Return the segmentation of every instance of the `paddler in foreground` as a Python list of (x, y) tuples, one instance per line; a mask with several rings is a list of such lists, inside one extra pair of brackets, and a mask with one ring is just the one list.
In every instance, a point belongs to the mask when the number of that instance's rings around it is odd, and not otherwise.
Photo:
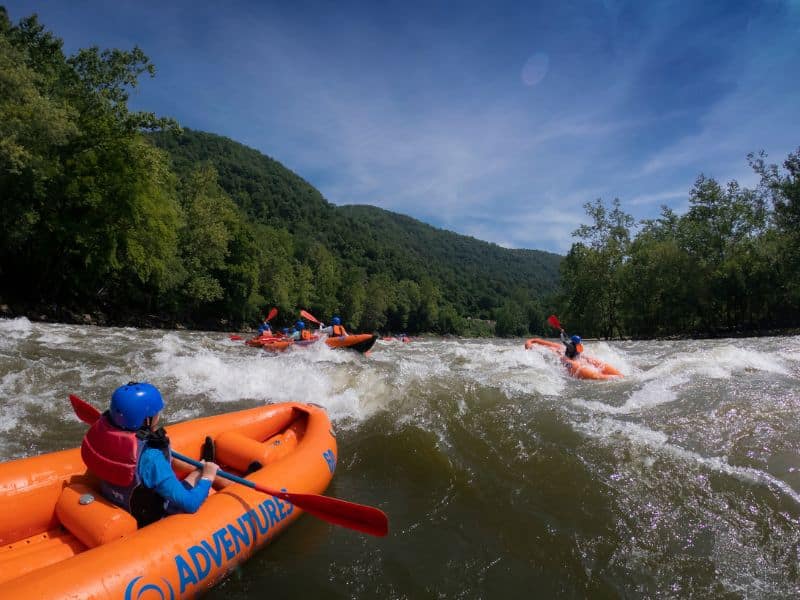
[(139, 528), (152, 523), (170, 514), (196, 512), (206, 499), (219, 468), (213, 461), (213, 445), (208, 437), (204, 447), (202, 468), (193, 471), (181, 481), (171, 467), (170, 442), (163, 427), (157, 428), (164, 402), (159, 390), (152, 384), (132, 382), (118, 388), (112, 395), (110, 407), (91, 427), (85, 436), (81, 448), (81, 456), (90, 471), (101, 479), (101, 490), (104, 497), (126, 510), (136, 518)]

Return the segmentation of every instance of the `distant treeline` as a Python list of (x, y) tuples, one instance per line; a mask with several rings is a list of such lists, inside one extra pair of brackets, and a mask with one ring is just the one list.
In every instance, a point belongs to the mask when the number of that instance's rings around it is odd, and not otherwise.
[(763, 154), (749, 156), (750, 164), (761, 180), (756, 189), (742, 188), (735, 180), (724, 186), (713, 179), (700, 175), (689, 193), (689, 210), (680, 216), (665, 206), (659, 219), (641, 221), (637, 234), (632, 234), (634, 219), (621, 210), (619, 199), (606, 206), (601, 200), (585, 205), (592, 224), (583, 226), (574, 233), (581, 241), (573, 245), (562, 265), (563, 317), (570, 330), (585, 335), (609, 337), (625, 336), (640, 337), (679, 335), (729, 335), (800, 328), (800, 148), (779, 165), (768, 164)]
[(334, 207), (313, 187), (272, 159), (220, 136), (181, 130), (175, 121), (128, 109), (128, 94), (142, 75), (154, 75), (154, 67), (138, 47), (131, 51), (87, 49), (66, 57), (61, 42), (32, 16), (13, 24), (0, 6), (0, 296), (0, 301), (23, 313), (41, 310), (56, 319), (88, 313), (104, 315), (103, 322), (184, 324), (206, 327), (254, 323), (273, 305), (280, 309), (279, 321), (290, 322), (303, 307), (327, 322), (334, 313), (340, 314), (350, 330), (425, 331), (471, 335), (509, 334), (543, 330), (542, 298), (556, 291), (561, 256), (538, 251), (512, 250), (432, 228), (417, 221), (371, 207)]

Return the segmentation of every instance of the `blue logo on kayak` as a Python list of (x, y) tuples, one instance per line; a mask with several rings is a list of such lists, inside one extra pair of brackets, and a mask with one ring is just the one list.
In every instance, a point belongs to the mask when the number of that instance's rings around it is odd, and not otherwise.
[[(218, 568), (232, 562), (231, 567), (242, 551), (255, 544), (259, 538), (267, 536), (272, 529), (293, 513), (294, 505), (269, 496), (255, 508), (244, 513), (235, 520), (214, 532), (211, 536), (192, 546), (174, 557), (180, 584), (179, 595), (181, 598), (190, 586), (200, 586), (211, 573), (213, 566)], [(142, 576), (132, 578), (126, 588), (124, 600), (142, 600), (152, 598), (154, 593), (162, 600), (175, 600), (176, 595), (169, 581), (163, 578), (164, 585), (142, 581)]]
[(128, 585), (125, 591), (125, 600), (139, 600), (144, 597), (151, 598), (152, 596), (147, 592), (155, 592), (159, 594), (161, 600), (175, 600), (174, 590), (168, 580), (162, 578), (168, 592), (167, 594), (162, 587), (158, 584), (142, 582), (139, 586), (135, 585), (143, 578), (140, 576), (134, 578)]
[(336, 465), (336, 457), (332, 450), (328, 449), (323, 453), (323, 457), (328, 465), (330, 472), (334, 473)]
[(180, 595), (183, 595), (188, 586), (201, 584), (210, 573), (213, 566), (220, 567), (225, 563), (232, 561), (246, 548), (255, 544), (258, 537), (266, 535), (274, 527), (290, 515), (294, 509), (293, 505), (271, 497), (260, 503), (256, 509), (252, 509), (241, 515), (237, 520), (214, 532), (210, 539), (204, 539), (200, 544), (189, 547), (185, 553), (174, 556), (180, 580)]

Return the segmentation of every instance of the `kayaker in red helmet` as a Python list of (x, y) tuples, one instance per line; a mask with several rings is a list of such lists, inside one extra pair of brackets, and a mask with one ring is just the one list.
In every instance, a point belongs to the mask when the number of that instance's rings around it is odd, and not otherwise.
[(560, 328), (560, 338), (565, 347), (565, 353), (566, 357), (574, 360), (578, 358), (583, 351), (582, 341), (581, 337), (577, 335), (572, 335), (569, 339), (567, 336), (564, 329)]
[[(182, 481), (178, 480), (171, 466), (170, 444), (163, 427), (157, 428), (164, 402), (159, 390), (151, 384), (132, 382), (118, 388), (112, 395), (110, 407), (92, 426), (84, 437), (81, 448), (81, 456), (90, 471), (101, 479), (101, 491), (106, 498), (130, 512), (140, 527), (156, 521), (167, 515), (181, 512), (195, 513), (206, 499), (219, 467), (213, 461), (213, 445), (210, 452), (204, 447), (204, 466), (192, 472)], [(208, 447), (212, 440), (206, 439)]]

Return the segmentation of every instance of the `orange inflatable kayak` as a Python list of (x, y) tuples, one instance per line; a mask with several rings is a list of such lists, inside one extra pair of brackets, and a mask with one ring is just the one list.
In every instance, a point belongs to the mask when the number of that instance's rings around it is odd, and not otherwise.
[(345, 348), (355, 350), (362, 353), (368, 352), (372, 347), (377, 339), (377, 335), (369, 334), (348, 334), (350, 335), (331, 337), (326, 338), (325, 343), (332, 348)]
[(320, 340), (319, 336), (316, 335), (311, 338), (304, 340), (294, 340), (285, 336), (279, 337), (267, 337), (253, 338), (245, 342), (248, 346), (260, 347), (267, 351), (280, 352), (284, 351), (290, 347), (295, 346), (303, 347), (311, 345)]
[(264, 335), (251, 338), (245, 341), (246, 345), (254, 347), (260, 347), (264, 345), (281, 341), (291, 341), (290, 339), (284, 336), (262, 336)]
[[(236, 482), (212, 493), (195, 514), (172, 515), (138, 530), (134, 517), (102, 498), (97, 480), (88, 473), (77, 448), (0, 464), (0, 598), (19, 600), (61, 598), (99, 599), (194, 598), (218, 582), (297, 519), (303, 511), (291, 504)], [(260, 407), (176, 424), (168, 428), (173, 450), (198, 460), (205, 435), (215, 439), (216, 461), (231, 474), (242, 474), (254, 460), (264, 466), (245, 478), (260, 485), (307, 495), (323, 493), (332, 478), (337, 462), (337, 446), (326, 411), (315, 405), (288, 403)]]
[(525, 342), (525, 348), (528, 349), (535, 345), (543, 346), (558, 354), (562, 363), (566, 366), (570, 374), (575, 377), (582, 379), (605, 380), (610, 379), (614, 379), (623, 377), (622, 373), (612, 366), (598, 359), (582, 353), (577, 360), (567, 358), (564, 354), (564, 348), (563, 344), (537, 338), (531, 338)]

